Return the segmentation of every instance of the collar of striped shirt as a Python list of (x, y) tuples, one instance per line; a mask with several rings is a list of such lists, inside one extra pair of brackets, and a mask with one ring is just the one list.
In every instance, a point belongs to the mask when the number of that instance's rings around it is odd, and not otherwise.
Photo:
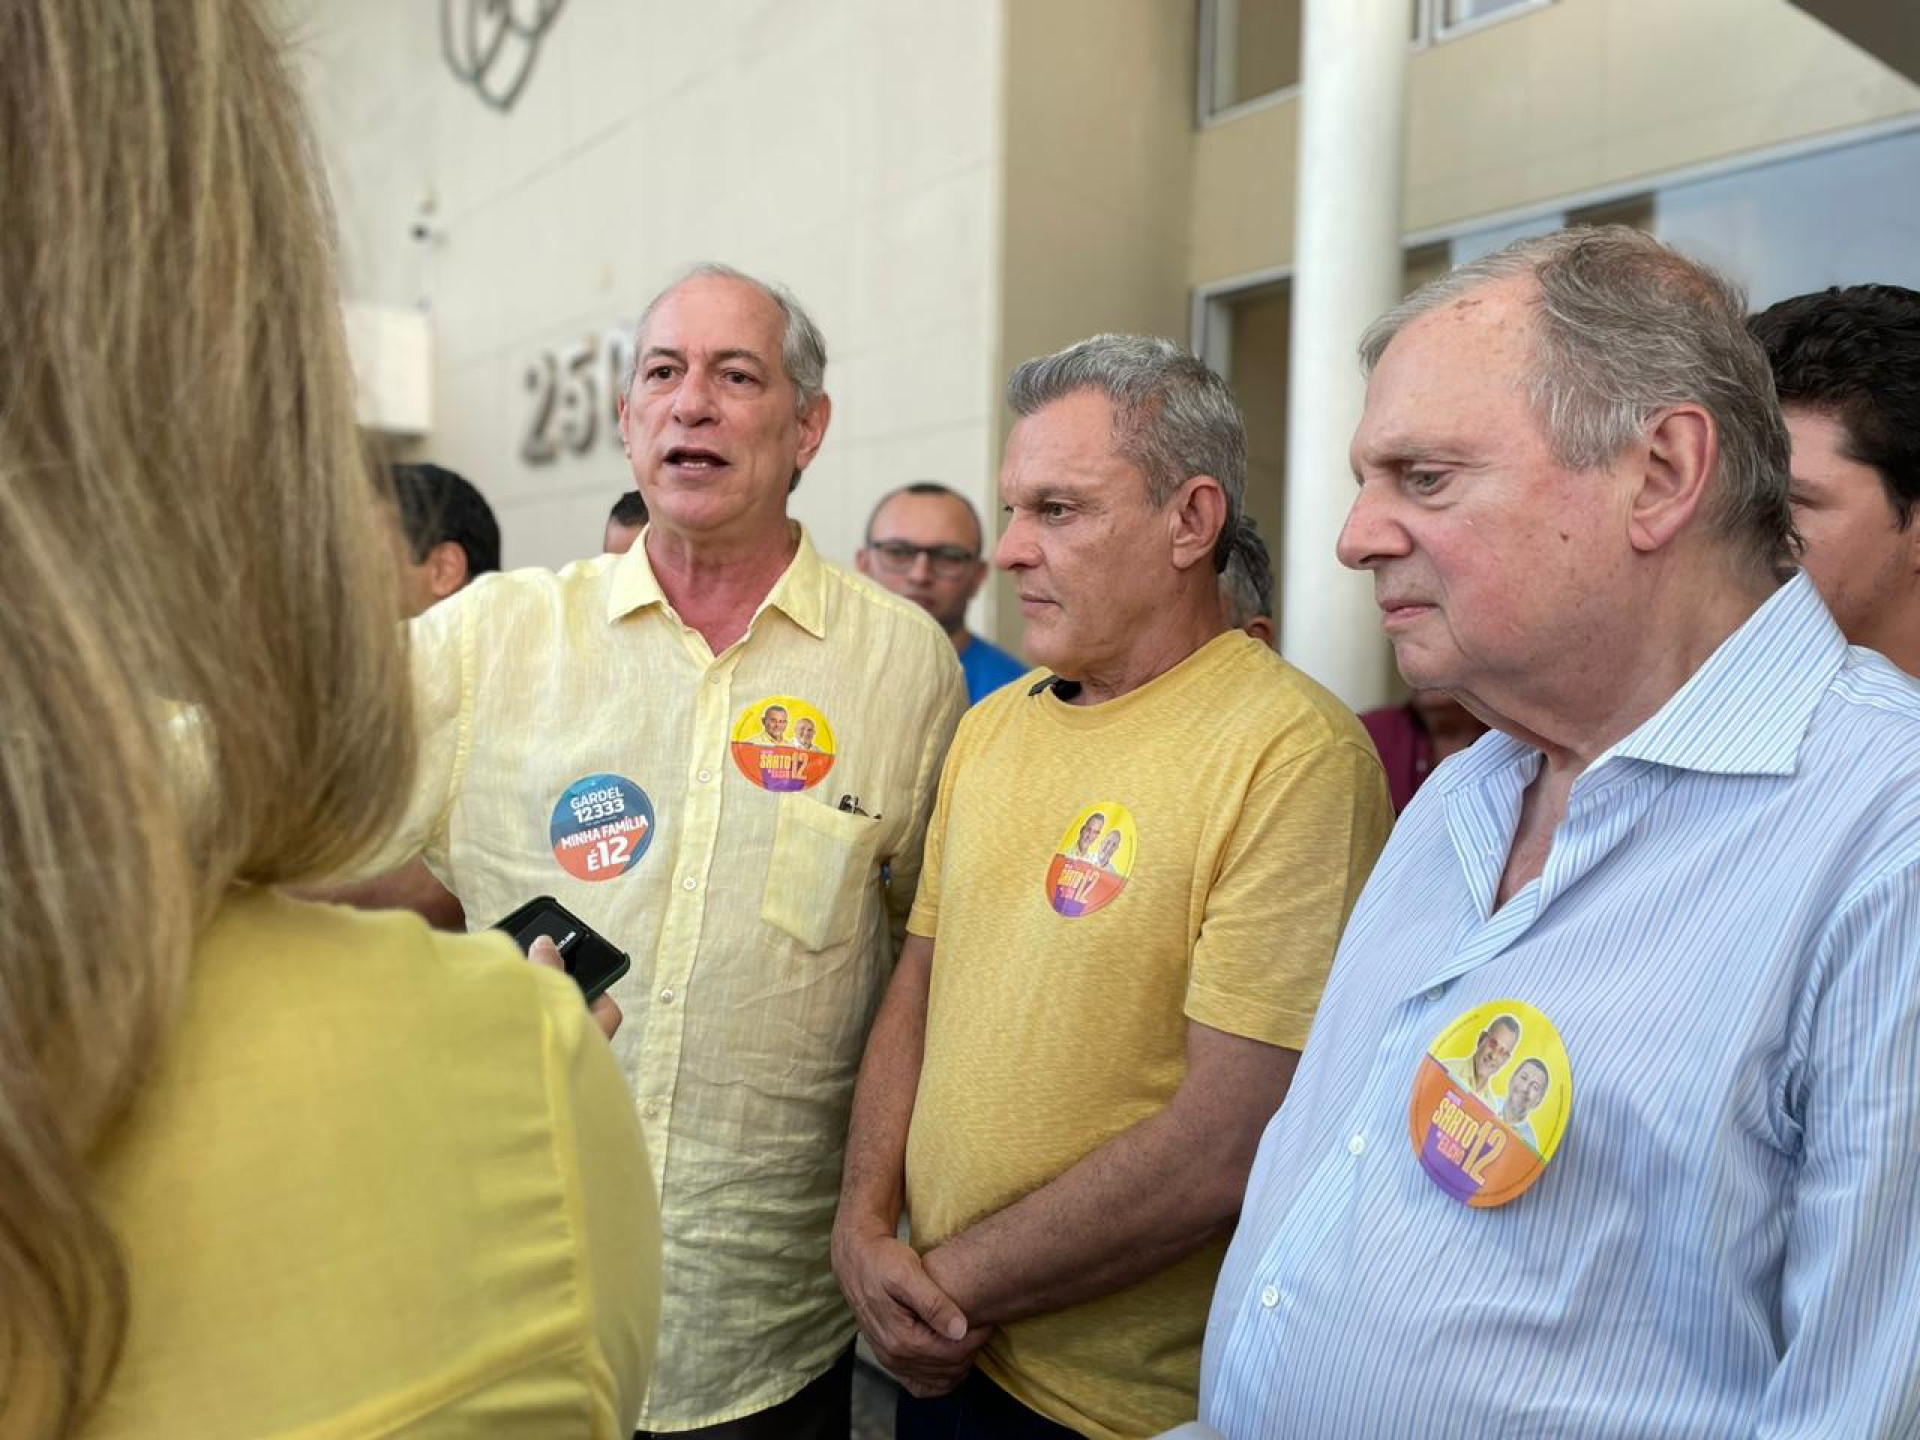
[[(1554, 1435), (1609, 1440), (1741, 1434), (1919, 1435), (1920, 1232), (1910, 1201), (1920, 1184), (1920, 689), (1879, 656), (1847, 646), (1809, 583), (1797, 577), (1766, 602), (1658, 713), (1582, 775), (1541, 876), (1496, 910), (1491, 902), (1537, 753), (1497, 733), (1443, 766), (1406, 811), (1353, 915), (1292, 1091), (1265, 1136), (1210, 1316), (1201, 1415), (1232, 1437)], [(1414, 1151), (1413, 1080), (1437, 1040), (1480, 1006), (1528, 1005), (1556, 1027), (1570, 1066), (1568, 1125), (1537, 1183), (1502, 1207), (1468, 1208), (1430, 1181)], [(1523, 1034), (1491, 1088), (1500, 1095), (1529, 1050)]]

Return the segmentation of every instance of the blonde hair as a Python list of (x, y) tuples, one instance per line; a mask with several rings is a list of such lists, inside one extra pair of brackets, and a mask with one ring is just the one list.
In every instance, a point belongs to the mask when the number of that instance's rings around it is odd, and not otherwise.
[(0, 193), (8, 196), (0, 258), (0, 786), (0, 1431), (69, 1435), (78, 1429), (112, 1377), (125, 1332), (130, 1280), (92, 1190), (88, 1157), (141, 1087), (180, 1004), (198, 936), (234, 886), (317, 879), (365, 850), (397, 809), (414, 759), (389, 545), (360, 452), (330, 251), (331, 225), (305, 121), (259, 12), (238, 0), (15, 0), (0, 9)]

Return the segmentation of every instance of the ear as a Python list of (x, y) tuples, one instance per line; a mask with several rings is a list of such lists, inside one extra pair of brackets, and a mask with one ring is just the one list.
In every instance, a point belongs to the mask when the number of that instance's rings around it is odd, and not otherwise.
[(810, 464), (823, 442), (831, 416), (831, 400), (824, 392), (816, 400), (809, 410), (799, 421), (800, 442), (795, 461), (796, 470), (803, 471)]
[(1227, 501), (1220, 483), (1209, 475), (1189, 477), (1166, 506), (1175, 567), (1183, 570), (1202, 563), (1211, 567), (1216, 546), (1227, 518)]
[[(1920, 504), (1916, 504), (1910, 511), (1906, 525), (1899, 533), (1904, 546), (1908, 572), (1920, 576)], [(1894, 519), (1898, 520), (1898, 511), (1896, 510)]]
[(1679, 405), (1656, 416), (1647, 434), (1646, 446), (1631, 493), (1628, 514), (1628, 537), (1635, 550), (1649, 554), (1668, 546), (1689, 525), (1705, 504), (1708, 484), (1719, 459), (1718, 435), (1713, 419), (1699, 405)]
[(987, 562), (983, 559), (976, 562), (974, 568), (974, 577), (967, 590), (967, 598), (970, 600), (977, 596), (987, 577), (990, 568)]
[(868, 548), (864, 545), (857, 549), (854, 556), (856, 569), (860, 574), (871, 577), (872, 573), (868, 556)]
[(444, 541), (434, 546), (423, 563), (429, 587), (436, 600), (444, 599), (463, 588), (469, 579), (467, 558), (464, 549), (456, 542)]
[(1266, 616), (1255, 616), (1242, 628), (1251, 636), (1269, 648), (1276, 648), (1276, 632), (1273, 618)]

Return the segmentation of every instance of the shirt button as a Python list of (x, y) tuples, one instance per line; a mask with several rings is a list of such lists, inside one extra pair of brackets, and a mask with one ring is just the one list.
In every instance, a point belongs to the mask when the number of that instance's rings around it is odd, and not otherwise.
[(1356, 1133), (1349, 1139), (1348, 1148), (1351, 1154), (1355, 1156), (1361, 1155), (1366, 1147), (1365, 1135)]
[(712, 772), (708, 769), (703, 768), (697, 771), (696, 777), (697, 781), (702, 784), (709, 783), (712, 778)]
[(683, 890), (690, 892), (697, 888), (697, 881), (693, 876), (688, 876), (683, 879), (682, 884)]
[(669, 1005), (673, 1003), (675, 996), (675, 992), (670, 988), (666, 988), (661, 990), (659, 997), (660, 1002), (664, 1005)]
[(1444, 991), (1444, 986), (1437, 985), (1430, 988), (1425, 992), (1426, 998), (1430, 1001), (1437, 1001), (1442, 998)]
[(1261, 1305), (1265, 1308), (1271, 1309), (1277, 1306), (1280, 1297), (1277, 1287), (1270, 1285), (1262, 1290), (1259, 1297)]

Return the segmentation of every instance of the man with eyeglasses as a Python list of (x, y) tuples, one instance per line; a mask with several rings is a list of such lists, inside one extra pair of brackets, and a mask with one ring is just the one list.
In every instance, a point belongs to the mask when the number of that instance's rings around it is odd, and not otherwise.
[(943, 484), (922, 481), (899, 488), (883, 498), (869, 519), (866, 544), (856, 553), (856, 568), (885, 588), (923, 607), (947, 631), (959, 654), (971, 704), (1023, 675), (1027, 669), (1016, 657), (969, 631), (965, 624), (967, 605), (983, 585), (989, 567), (982, 556), (983, 528), (971, 501)]

